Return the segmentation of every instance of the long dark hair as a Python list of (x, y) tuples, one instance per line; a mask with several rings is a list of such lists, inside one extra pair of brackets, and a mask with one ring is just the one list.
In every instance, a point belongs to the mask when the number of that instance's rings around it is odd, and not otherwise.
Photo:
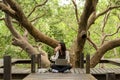
[(59, 44), (61, 45), (61, 49), (64, 53), (66, 50), (66, 46), (64, 42), (60, 42)]
[[(59, 49), (59, 58), (65, 58), (66, 56), (66, 46), (64, 42), (60, 42), (59, 44), (61, 45), (61, 52), (60, 51)], [(61, 53), (62, 52), (62, 55)]]

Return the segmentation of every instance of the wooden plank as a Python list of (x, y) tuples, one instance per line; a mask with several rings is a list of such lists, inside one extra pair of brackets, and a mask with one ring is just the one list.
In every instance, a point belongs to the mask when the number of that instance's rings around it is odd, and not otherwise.
[(92, 68), (93, 75), (94, 74), (98, 74), (99, 72), (95, 69), (97, 68)]
[(4, 78), (3, 76), (4, 80), (11, 80), (12, 79), (11, 68), (11, 56), (4, 56)]
[(100, 74), (104, 74), (102, 73), (104, 72), (102, 68), (96, 68), (97, 72), (98, 70)]
[(120, 73), (120, 69), (115, 68), (111, 68), (111, 71), (112, 69), (115, 74), (119, 74)]
[(90, 70), (90, 73), (94, 74), (95, 73), (92, 67)]
[(89, 74), (90, 72), (90, 54), (87, 54), (86, 57), (86, 74)]
[(86, 70), (84, 69), (79, 69), (79, 73), (86, 73)]
[[(105, 74), (109, 72), (113, 72), (117, 74), (120, 74), (120, 68), (91, 68), (90, 71), (91, 74)], [(80, 73), (85, 73), (85, 69), (79, 69), (81, 68), (77, 69), (79, 72)]]
[(78, 70), (80, 74), (83, 73), (83, 70), (79, 68)]
[(36, 72), (36, 66), (35, 61), (36, 63), (36, 57), (34, 53), (32, 56), (31, 54), (31, 72), (34, 73)]
[(91, 68), (91, 74), (104, 74), (108, 73), (113, 72), (117, 74), (120, 74), (120, 68)]
[(114, 69), (118, 71), (114, 73), (119, 74), (120, 74), (120, 68), (118, 69), (116, 68)]
[(84, 53), (80, 53), (80, 68), (84, 68)]
[(70, 70), (72, 74), (75, 74), (74, 68), (73, 68)]
[(116, 80), (116, 78), (115, 73), (107, 73), (106, 76), (106, 80)]
[[(25, 74), (30, 74), (31, 72), (31, 70), (29, 69), (24, 68), (20, 68), (12, 67), (12, 71), (11, 69), (13, 75), (14, 74), (20, 74), (18, 73)], [(0, 74), (3, 74), (3, 68), (0, 68)]]
[(79, 72), (78, 68), (75, 68), (74, 70), (77, 75)]
[[(0, 59), (0, 67), (3, 67), (4, 63), (3, 65), (3, 59)], [(15, 59), (12, 59), (11, 62), (11, 64), (13, 64), (19, 60)]]
[(107, 71), (103, 68), (91, 68), (91, 74), (106, 74)]
[(100, 74), (105, 74), (106, 72), (105, 68), (98, 68), (103, 72)]
[(22, 79), (25, 80), (98, 80), (96, 79), (91, 75), (89, 74), (77, 74), (63, 73), (48, 73), (50, 74), (45, 73), (41, 74), (39, 73), (35, 73), (33, 74), (28, 75), (26, 78)]
[[(105, 74), (109, 72), (114, 72), (116, 74), (120, 74), (120, 68), (91, 68), (90, 71), (91, 74)], [(12, 66), (12, 74), (17, 74), (21, 73), (26, 74), (30, 74), (31, 73), (30, 68), (19, 68), (15, 66)], [(77, 69), (73, 68), (69, 71), (71, 71), (71, 74), (77, 74), (75, 73), (81, 74), (82, 72), (82, 74), (86, 73), (85, 70), (86, 69), (75, 68)], [(3, 68), (0, 68), (0, 74), (3, 74)], [(48, 72), (46, 73), (50, 73), (52, 72)], [(97, 71), (97, 72), (96, 73), (96, 71)]]
[(101, 73), (99, 69), (101, 68), (94, 68), (94, 69), (97, 73), (97, 74)]
[(106, 71), (106, 73), (110, 73), (115, 71), (110, 68), (107, 68)]
[(41, 68), (41, 54), (37, 54), (37, 59), (38, 69)]

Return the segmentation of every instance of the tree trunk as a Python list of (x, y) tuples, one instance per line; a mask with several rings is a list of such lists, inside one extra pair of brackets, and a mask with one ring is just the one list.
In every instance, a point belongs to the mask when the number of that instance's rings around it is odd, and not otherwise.
[(90, 64), (92, 68), (96, 66), (99, 62), (103, 55), (108, 51), (116, 47), (120, 46), (120, 39), (118, 39), (116, 40), (110, 41), (105, 43), (97, 50), (95, 54), (91, 59)]
[[(21, 36), (13, 26), (12, 24), (11, 17), (7, 14), (5, 12), (5, 21), (6, 25), (14, 37), (13, 41), (12, 39), (12, 44), (16, 46), (19, 46), (20, 47), (28, 53), (29, 55), (34, 54), (41, 54), (41, 59), (43, 68), (44, 67), (48, 67), (50, 64), (50, 60), (49, 62), (48, 57), (46, 53), (42, 51), (43, 50), (38, 51), (27, 41), (26, 36), (22, 37), (24, 36)], [(4, 2), (7, 7), (7, 4), (5, 0), (4, 1)]]
[(87, 31), (88, 27), (87, 29), (89, 23), (88, 20), (90, 21), (90, 19), (93, 19), (89, 17), (91, 16), (93, 12), (95, 13), (97, 2), (97, 0), (86, 0), (84, 9), (82, 14), (80, 18), (81, 19), (77, 21), (79, 21), (78, 26), (79, 26), (78, 30), (77, 39), (73, 45), (72, 48), (73, 51), (72, 52), (75, 56), (74, 61), (71, 63), (75, 64), (75, 67), (79, 67), (80, 65), (80, 53), (82, 53), (86, 40), (87, 36)]

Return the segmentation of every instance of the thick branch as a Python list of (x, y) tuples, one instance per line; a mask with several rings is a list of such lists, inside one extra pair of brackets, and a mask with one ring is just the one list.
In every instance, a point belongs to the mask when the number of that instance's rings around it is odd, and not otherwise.
[[(87, 27), (87, 23), (88, 19), (93, 12), (96, 11), (97, 0), (86, 0), (85, 6), (82, 14), (80, 18), (80, 25), (82, 25), (83, 26), (84, 24), (84, 27), (88, 28)], [(82, 26), (78, 26), (80, 27)]]
[(20, 38), (21, 37), (13, 27), (10, 16), (9, 16), (6, 14), (5, 22), (7, 26), (14, 37), (15, 36), (16, 38)]
[(99, 62), (103, 55), (108, 51), (116, 47), (119, 47), (120, 45), (120, 39), (114, 39), (116, 40), (109, 41), (105, 43), (96, 51), (94, 56), (91, 58), (90, 63), (91, 67), (95, 67)]
[(27, 18), (35, 11), (37, 7), (40, 7), (46, 4), (48, 0), (46, 0), (41, 4), (36, 5), (27, 17)]
[(16, 2), (13, 0), (6, 0), (10, 7), (15, 11), (16, 11), (16, 15), (22, 15), (23, 13), (23, 12), (20, 6), (18, 6), (17, 2)]
[(75, 8), (75, 13), (77, 22), (79, 25), (79, 21), (78, 12), (77, 5), (75, 1), (76, 0), (72, 0), (73, 4)]
[(28, 21), (26, 16), (24, 14), (21, 8), (20, 7), (15, 1), (11, 0), (5, 0), (8, 2), (12, 9), (14, 9), (16, 11), (16, 15), (18, 15), (14, 17), (15, 19), (19, 21), (19, 22), (23, 27), (27, 29), (27, 30), (36, 40), (37, 41), (43, 42), (44, 43), (52, 47), (56, 47), (56, 46), (58, 43), (59, 42), (55, 40), (50, 38), (51, 37), (45, 36), (47, 35), (41, 34), (43, 33), (39, 31), (29, 22), (31, 21)]
[[(12, 24), (11, 17), (9, 16), (10, 15), (5, 13), (5, 21), (6, 25), (9, 29), (13, 36), (17, 38), (21, 38), (21, 37), (14, 28)], [(3, 0), (3, 2), (6, 6), (7, 8), (8, 6), (8, 5), (6, 1), (7, 0)]]
[[(35, 54), (33, 53), (37, 54), (37, 51), (34, 49), (33, 48), (29, 43), (25, 40), (24, 39), (16, 30), (13, 26), (12, 24), (11, 17), (7, 14), (5, 12), (5, 22), (8, 28), (12, 34), (15, 38), (13, 40), (13, 45), (21, 47), (23, 49), (30, 54)], [(4, 2), (6, 5), (7, 7), (7, 4), (5, 0)]]
[(89, 29), (92, 24), (94, 24), (94, 22), (96, 18), (96, 11), (92, 12), (92, 13), (89, 18), (87, 24), (87, 31)]
[(15, 11), (13, 10), (9, 7), (2, 3), (0, 3), (0, 10), (1, 10), (13, 17), (14, 15), (15, 17)]
[[(11, 19), (9, 15), (7, 13), (6, 15), (6, 19), (5, 17), (6, 21), (6, 24), (9, 29), (14, 37), (15, 37), (13, 40), (12, 44), (16, 46), (19, 46), (20, 47), (28, 53), (30, 54), (28, 55), (34, 54), (38, 54), (40, 53), (35, 49), (34, 48), (24, 37), (23, 37), (18, 33), (17, 32), (12, 25)], [(43, 67), (48, 67), (50, 64), (50, 60), (49, 62), (47, 54), (43, 52), (43, 50), (40, 51), (40, 52), (46, 54), (41, 56), (42, 64)], [(27, 31), (26, 30), (24, 36), (28, 35), (27, 34)]]
[(28, 38), (28, 31), (25, 29), (23, 36), (26, 41), (28, 41), (27, 36)]

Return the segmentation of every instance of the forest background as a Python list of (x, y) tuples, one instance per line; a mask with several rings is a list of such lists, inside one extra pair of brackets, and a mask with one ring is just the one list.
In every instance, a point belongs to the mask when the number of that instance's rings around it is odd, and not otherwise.
[[(15, 0), (21, 7), (27, 18), (35, 28), (39, 30), (44, 34), (55, 40), (59, 41), (63, 41), (65, 42), (68, 49), (70, 49), (77, 36), (78, 30), (78, 25), (76, 17), (76, 7), (75, 5), (77, 5), (77, 15), (78, 13), (77, 18), (78, 16), (79, 18), (83, 11), (85, 2), (84, 0), (23, 0)], [(95, 48), (99, 47), (98, 48), (104, 43), (108, 41), (114, 40), (120, 38), (120, 30), (119, 32), (120, 24), (120, 1), (118, 0), (99, 0), (99, 1), (97, 4), (96, 11), (97, 9), (96, 14), (98, 14), (108, 9), (109, 10), (101, 16), (95, 20), (94, 24), (92, 24), (90, 28), (87, 32), (87, 36), (88, 36), (86, 41), (82, 52), (85, 54), (89, 53), (92, 57), (93, 56), (97, 49)], [(28, 54), (22, 48), (14, 46), (12, 43), (13, 41), (13, 36), (10, 31), (6, 26), (4, 20), (5, 16), (3, 11), (0, 11), (0, 55), (1, 59), (6, 54), (10, 55), (14, 58), (29, 58)], [(34, 37), (29, 34), (28, 35), (27, 40), (35, 49), (39, 50), (39, 48), (43, 50), (47, 53), (48, 53), (49, 58), (54, 52), (53, 47), (43, 43), (44, 42), (37, 41)], [(103, 57), (106, 58), (119, 58), (120, 52), (120, 47), (118, 46), (108, 51), (107, 51)], [(13, 19), (13, 25), (18, 32), (22, 35), (24, 35), (25, 34), (25, 30), (17, 21)], [(112, 6), (113, 7), (109, 9), (108, 8)], [(34, 10), (33, 12), (31, 11)]]

